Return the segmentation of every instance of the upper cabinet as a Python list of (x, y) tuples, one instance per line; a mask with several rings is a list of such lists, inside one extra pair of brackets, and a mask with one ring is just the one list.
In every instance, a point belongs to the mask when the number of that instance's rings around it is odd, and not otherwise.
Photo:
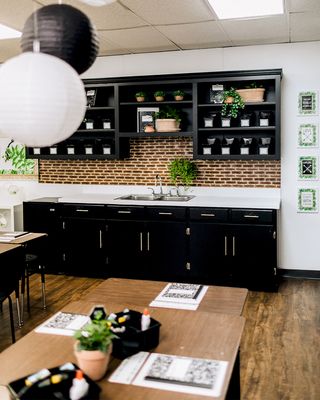
[[(281, 70), (259, 70), (257, 71), (242, 71), (207, 73), (128, 77), (124, 78), (84, 80), (87, 97), (87, 109), (85, 118), (79, 128), (69, 139), (49, 148), (27, 148), (27, 155), (31, 158), (74, 159), (118, 159), (129, 157), (129, 138), (152, 137), (156, 140), (160, 137), (189, 137), (193, 138), (194, 158), (203, 159), (280, 159), (280, 96)], [(226, 99), (224, 94), (234, 89), (240, 98)], [(234, 102), (225, 106), (226, 101)]]

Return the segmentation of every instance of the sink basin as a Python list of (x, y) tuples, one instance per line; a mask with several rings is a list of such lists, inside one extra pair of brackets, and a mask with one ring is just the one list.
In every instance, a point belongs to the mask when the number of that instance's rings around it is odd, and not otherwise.
[(158, 194), (154, 195), (150, 194), (151, 195), (145, 194), (133, 194), (129, 195), (126, 195), (116, 198), (116, 200), (126, 200), (147, 201), (188, 201), (192, 198), (195, 196), (186, 196), (188, 195), (182, 196), (178, 196), (162, 195)]

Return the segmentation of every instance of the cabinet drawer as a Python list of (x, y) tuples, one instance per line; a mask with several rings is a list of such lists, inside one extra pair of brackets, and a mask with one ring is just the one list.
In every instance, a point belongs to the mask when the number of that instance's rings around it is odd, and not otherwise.
[(60, 208), (60, 204), (54, 203), (43, 203), (33, 202), (35, 203), (29, 202), (24, 202), (23, 205), (24, 212), (24, 216), (28, 215), (30, 217), (36, 218), (40, 216), (46, 218), (44, 217), (49, 217), (53, 216), (58, 215)]
[(193, 220), (202, 220), (215, 222), (223, 222), (228, 220), (228, 209), (212, 208), (204, 208), (200, 207), (202, 208), (190, 208), (190, 219)]
[(273, 223), (274, 221), (275, 210), (270, 210), (248, 209), (232, 209), (231, 212), (231, 220), (232, 222), (241, 223), (256, 224), (267, 223)]
[(118, 219), (127, 220), (136, 219), (140, 219), (144, 218), (144, 207), (142, 206), (138, 207), (122, 206), (107, 206), (107, 217), (110, 219)]
[(90, 217), (91, 218), (104, 218), (106, 214), (105, 207), (102, 203), (102, 205), (80, 204), (63, 204), (61, 214), (65, 217), (69, 217), (86, 218)]
[(165, 220), (184, 220), (186, 217), (186, 208), (182, 207), (146, 207), (146, 212), (148, 219)]

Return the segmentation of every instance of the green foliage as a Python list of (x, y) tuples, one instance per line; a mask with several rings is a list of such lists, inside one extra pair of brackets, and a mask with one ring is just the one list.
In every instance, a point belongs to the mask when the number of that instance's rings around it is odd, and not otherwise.
[(160, 111), (155, 113), (155, 119), (174, 119), (177, 121), (181, 121), (181, 115), (180, 111), (176, 109), (169, 106), (165, 106), (164, 108), (160, 109)]
[(157, 90), (154, 94), (154, 97), (164, 97), (165, 96), (165, 92), (161, 90), (158, 91)]
[(263, 88), (263, 85), (262, 84), (258, 85), (257, 82), (251, 82), (250, 84), (245, 86), (246, 89), (252, 89), (259, 88)]
[(180, 182), (186, 186), (190, 186), (196, 178), (198, 174), (197, 168), (195, 163), (187, 159), (181, 159), (174, 159), (169, 165), (169, 172), (171, 181), (177, 186)]
[(77, 350), (99, 350), (106, 353), (112, 341), (112, 339), (118, 337), (109, 329), (114, 321), (110, 321), (103, 318), (101, 312), (96, 312), (95, 319), (94, 319), (83, 327), (82, 329), (75, 332), (74, 338), (78, 340)]
[(135, 97), (146, 97), (146, 93), (142, 91), (138, 92), (135, 94)]
[(185, 92), (182, 90), (177, 90), (173, 92), (173, 96), (185, 96)]
[[(222, 106), (221, 115), (224, 116), (229, 116), (233, 118), (237, 118), (240, 109), (243, 109), (245, 105), (243, 100), (241, 96), (237, 92), (234, 88), (230, 88), (229, 90), (225, 90), (223, 94), (224, 96), (224, 102)], [(226, 99), (229, 97), (232, 97), (234, 102), (230, 103), (226, 103)]]
[(2, 156), (6, 162), (11, 161), (12, 167), (14, 167), (10, 170), (1, 170), (0, 173), (3, 174), (9, 173), (12, 174), (23, 174), (25, 175), (34, 173), (34, 168), (35, 162), (31, 159), (26, 159), (25, 154), (25, 147), (17, 144), (7, 147), (3, 156)]

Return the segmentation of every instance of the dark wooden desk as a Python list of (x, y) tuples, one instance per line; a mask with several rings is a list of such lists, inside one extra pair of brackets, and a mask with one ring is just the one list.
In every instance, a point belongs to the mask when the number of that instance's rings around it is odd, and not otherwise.
[[(111, 300), (113, 302), (126, 303), (132, 306), (148, 307), (149, 303), (158, 295), (168, 282), (163, 282), (143, 280), (137, 280), (110, 278), (91, 291), (83, 300), (98, 302), (102, 302)], [(202, 311), (237, 315), (241, 315), (247, 295), (248, 290), (243, 288), (239, 288), (215, 286), (209, 286), (208, 290), (196, 311)]]
[[(153, 308), (151, 312), (152, 317), (161, 322), (159, 346), (154, 350), (159, 353), (224, 360), (229, 362), (221, 396), (217, 399), (225, 399), (232, 373), (234, 364), (236, 360), (241, 337), (245, 322), (244, 318), (240, 316), (209, 312)], [(46, 367), (49, 368), (60, 365), (68, 361), (76, 362), (73, 352), (74, 338), (56, 335), (40, 334), (31, 332), (0, 354), (0, 384), (7, 384), (11, 381)], [(205, 397), (200, 396), (146, 388), (130, 385), (125, 385), (107, 382), (107, 379), (112, 371), (119, 365), (119, 360), (113, 359), (110, 364), (106, 377), (98, 382), (102, 389), (100, 400), (172, 400), (199, 400)], [(64, 308), (64, 311), (88, 313), (94, 303), (84, 302), (74, 302)], [(105, 306), (107, 310), (117, 312), (132, 304), (133, 298), (128, 298), (128, 302), (122, 303), (112, 303), (107, 300), (99, 302)], [(139, 310), (139, 306), (134, 308)]]

